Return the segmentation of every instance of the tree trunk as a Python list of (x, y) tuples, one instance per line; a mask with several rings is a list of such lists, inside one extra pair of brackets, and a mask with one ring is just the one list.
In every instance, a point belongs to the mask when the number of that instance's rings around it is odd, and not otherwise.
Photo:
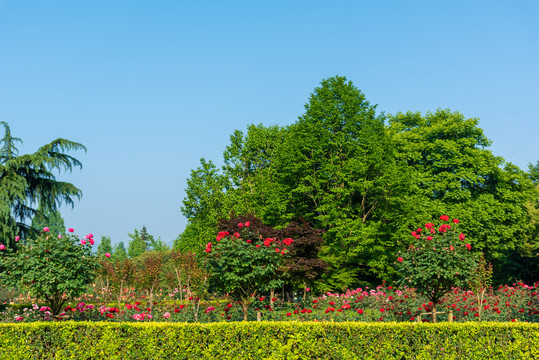
[(248, 321), (248, 299), (242, 299), (243, 314), (244, 319), (242, 320), (247, 321)]
[(435, 302), (432, 308), (432, 312), (433, 322), (434, 323), (438, 322), (436, 320), (436, 304)]

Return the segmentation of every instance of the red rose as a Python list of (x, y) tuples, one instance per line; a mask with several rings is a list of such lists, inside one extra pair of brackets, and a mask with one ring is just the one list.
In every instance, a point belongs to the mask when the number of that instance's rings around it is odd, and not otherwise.
[(397, 261), (402, 263), (403, 262), (403, 258), (402, 257), (398, 257), (397, 260)]
[(453, 221), (456, 225), (457, 224), (460, 222), (458, 219), (453, 219)]
[(468, 250), (471, 250), (471, 245), (469, 244), (467, 244), (465, 245)]
[(445, 215), (441, 215), (443, 216), (440, 216), (440, 220), (444, 221), (448, 221), (449, 220), (449, 216)]
[(465, 238), (465, 236), (462, 232), (459, 236), (460, 241), (461, 240), (464, 240)]
[(360, 313), (360, 315), (364, 313), (364, 311), (365, 310), (359, 309), (357, 311), (359, 315)]

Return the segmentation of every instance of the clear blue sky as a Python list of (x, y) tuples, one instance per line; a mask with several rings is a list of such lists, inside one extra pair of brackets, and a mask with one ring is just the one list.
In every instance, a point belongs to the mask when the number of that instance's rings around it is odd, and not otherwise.
[(110, 235), (113, 243), (128, 241), (127, 233), (146, 225), (150, 233), (171, 244), (187, 223), (180, 210), (187, 178), (203, 157), (222, 164), (222, 153), (231, 133), (252, 123), (289, 125), (301, 115), (309, 95), (323, 78), (343, 74), (365, 93), (368, 100), (386, 113), (411, 110), (424, 112), (446, 107), (481, 120), (479, 125), (493, 142), (491, 151), (524, 169), (539, 159), (539, 0), (492, 1), (262, 1), (98, 0), (0, 0), (0, 121), (8, 122), (14, 135), (23, 139), (22, 153), (34, 152), (40, 146), (60, 137), (83, 143), (89, 152), (73, 154), (83, 162), (84, 168), (60, 179), (70, 181), (83, 190), (83, 199), (73, 208), (61, 208), (66, 224), (81, 234)]

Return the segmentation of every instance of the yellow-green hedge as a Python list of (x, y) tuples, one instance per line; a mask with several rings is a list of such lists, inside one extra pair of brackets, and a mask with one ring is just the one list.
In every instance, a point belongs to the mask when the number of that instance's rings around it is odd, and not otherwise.
[(267, 322), (195, 324), (163, 323), (62, 322), (53, 323), (0, 324), (0, 359), (9, 359), (209, 359), (431, 359), (435, 358), (462, 359), (539, 359), (539, 324), (517, 323), (450, 323), (430, 324), (404, 323), (367, 323)]

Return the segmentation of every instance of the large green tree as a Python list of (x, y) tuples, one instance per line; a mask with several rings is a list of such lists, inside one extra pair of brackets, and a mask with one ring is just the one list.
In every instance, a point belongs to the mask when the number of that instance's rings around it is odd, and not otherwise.
[(376, 114), (376, 107), (368, 102), (364, 94), (344, 77), (337, 76), (322, 81), (320, 87), (316, 88), (305, 107), (306, 112), (289, 130), (276, 159), (278, 181), (282, 186), (287, 205), (288, 218), (304, 218), (318, 228), (326, 230), (323, 251), (323, 259), (330, 264), (330, 270), (323, 281), (326, 289), (341, 289), (380, 277), (386, 277), (393, 273), (392, 260), (387, 254), (395, 245), (390, 236), (395, 224), (395, 215), (401, 207), (400, 195), (407, 189), (404, 172), (395, 161), (392, 141), (385, 128), (384, 117)]
[(183, 201), (182, 212), (187, 218), (188, 222), (184, 231), (176, 240), (174, 244), (174, 248), (182, 251), (192, 251), (196, 253), (201, 253), (205, 245), (214, 235), (218, 221), (222, 217), (226, 217), (228, 213), (227, 210), (225, 193), (228, 186), (228, 179), (221, 174), (219, 170), (212, 161), (206, 161), (203, 157), (200, 161), (200, 166), (195, 170), (191, 170), (191, 177), (187, 180), (186, 196)]
[(67, 153), (71, 151), (87, 150), (82, 144), (64, 139), (59, 138), (39, 148), (35, 153), (20, 155), (16, 146), (17, 143), (22, 143), (21, 139), (12, 136), (9, 126), (6, 122), (0, 122), (4, 129), (4, 136), (0, 141), (0, 238), (3, 243), (11, 246), (15, 246), (14, 239), (17, 235), (24, 237), (32, 233), (32, 229), (28, 222), (41, 210), (55, 212), (62, 203), (73, 206), (75, 199), (80, 199), (82, 191), (70, 183), (58, 181), (54, 175), (54, 171), (67, 171), (71, 172), (74, 167), (82, 168), (81, 162)]
[(442, 212), (463, 221), (463, 230), (469, 236), (470, 242), (476, 249), (484, 252), (487, 260), (494, 263), (495, 277), (497, 281), (507, 281), (520, 276), (511, 270), (513, 254), (521, 249), (530, 230), (530, 221), (525, 205), (533, 192), (533, 187), (528, 175), (513, 164), (505, 162), (503, 158), (494, 155), (487, 149), (490, 143), (478, 126), (478, 119), (474, 118), (467, 119), (460, 113), (447, 110), (438, 110), (424, 116), (419, 113), (399, 113), (390, 118), (390, 129), (394, 135), (398, 147), (397, 158), (405, 162), (408, 166), (413, 184), (406, 198), (415, 205), (409, 212), (407, 228), (413, 228), (413, 223), (422, 223)]

